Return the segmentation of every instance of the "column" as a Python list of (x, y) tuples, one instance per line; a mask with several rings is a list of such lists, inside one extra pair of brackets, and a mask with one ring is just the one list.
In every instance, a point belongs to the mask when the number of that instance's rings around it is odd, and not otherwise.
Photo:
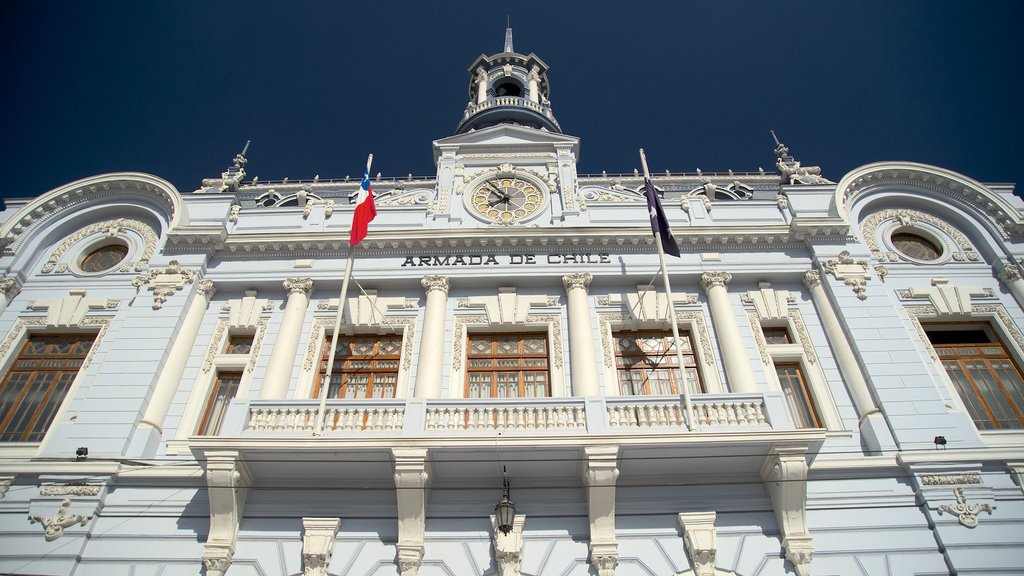
[(997, 277), (1010, 292), (1019, 305), (1024, 309), (1024, 278), (1022, 274), (1020, 265), (1013, 263), (1004, 263), (1003, 267), (997, 272)]
[(284, 283), (284, 287), (288, 294), (287, 302), (262, 385), (260, 398), (269, 400), (286, 398), (292, 372), (296, 362), (298, 345), (313, 285), (311, 278), (287, 278)]
[(569, 344), (571, 368), (571, 384), (573, 396), (596, 396), (600, 394), (598, 382), (595, 346), (591, 324), (587, 290), (593, 276), (588, 273), (576, 273), (563, 276), (563, 283), (567, 292), (569, 328)]
[(211, 298), (216, 293), (216, 288), (212, 280), (204, 279), (198, 283), (192, 300), (166, 360), (144, 414), (140, 422), (140, 427), (149, 427), (162, 434), (162, 426), (173, 397), (177, 390)]
[[(415, 397), (424, 398), (437, 398), (441, 396), (443, 380), (443, 368), (447, 297), (450, 286), (449, 277), (440, 275), (427, 275), (420, 281), (426, 292), (426, 301), (422, 334), (420, 341), (420, 351), (416, 377)], [(462, 335), (455, 335), (456, 339)]]
[(867, 415), (878, 411), (848, 339), (823, 287), (820, 273), (816, 270), (808, 270), (804, 276), (804, 283), (808, 288), (829, 342), (834, 352), (839, 369), (847, 385), (858, 414), (862, 418)]
[(2, 313), (7, 307), (11, 299), (17, 296), (20, 291), (21, 287), (14, 278), (9, 277), (0, 278), (0, 313)]
[(746, 348), (740, 336), (735, 314), (730, 303), (726, 285), (733, 279), (729, 272), (705, 272), (701, 278), (701, 284), (707, 294), (713, 321), (723, 359), (729, 390), (736, 393), (753, 393), (758, 391)]

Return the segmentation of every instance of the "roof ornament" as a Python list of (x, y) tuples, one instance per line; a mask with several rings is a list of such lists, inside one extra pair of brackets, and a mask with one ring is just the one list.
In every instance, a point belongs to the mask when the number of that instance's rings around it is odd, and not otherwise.
[(776, 166), (781, 176), (781, 184), (831, 184), (832, 182), (821, 176), (821, 168), (817, 166), (809, 166), (803, 167), (790, 153), (788, 147), (781, 143), (774, 131), (770, 130), (775, 146), (774, 152), (777, 157)]
[[(235, 155), (232, 164), (221, 174), (221, 178), (217, 179), (203, 179), (201, 188), (195, 191), (201, 193), (223, 193), (228, 192), (233, 193), (237, 191), (246, 173), (245, 166), (248, 161), (246, 155), (252, 140), (247, 140), (241, 152)], [(252, 183), (255, 185), (255, 178)]]
[(505, 34), (504, 47), (503, 52), (508, 53), (514, 52), (513, 43), (513, 34), (512, 29), (510, 23), (510, 16), (507, 16), (507, 25)]

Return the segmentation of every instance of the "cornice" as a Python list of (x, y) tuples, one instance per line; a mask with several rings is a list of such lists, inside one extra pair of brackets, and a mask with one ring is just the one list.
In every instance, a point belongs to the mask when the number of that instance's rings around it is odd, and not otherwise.
[(104, 174), (78, 180), (51, 190), (28, 202), (0, 226), (0, 247), (17, 246), (24, 237), (26, 232), (37, 227), (57, 214), (73, 207), (90, 203), (97, 204), (109, 202), (111, 198), (122, 198), (127, 201), (136, 200), (155, 202), (165, 211), (170, 228), (187, 221), (181, 195), (170, 183), (158, 177), (142, 173), (126, 172)]
[(880, 162), (866, 165), (852, 170), (837, 185), (833, 202), (843, 220), (848, 220), (851, 206), (860, 196), (895, 187), (914, 188), (947, 196), (972, 209), (991, 225), (996, 233), (1005, 239), (1014, 238), (1024, 238), (1024, 216), (1004, 199), (981, 183), (961, 174), (935, 166), (909, 162)]

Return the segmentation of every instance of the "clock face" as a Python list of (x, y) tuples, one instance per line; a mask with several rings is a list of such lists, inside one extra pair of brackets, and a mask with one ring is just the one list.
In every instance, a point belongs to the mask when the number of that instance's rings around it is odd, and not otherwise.
[(532, 183), (513, 177), (493, 177), (476, 186), (471, 195), (470, 202), (472, 210), (485, 219), (500, 224), (514, 224), (538, 214), (543, 207), (543, 193)]

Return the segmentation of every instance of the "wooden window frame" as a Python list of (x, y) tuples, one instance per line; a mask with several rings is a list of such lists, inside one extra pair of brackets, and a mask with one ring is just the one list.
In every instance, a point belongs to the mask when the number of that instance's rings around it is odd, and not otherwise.
[[(328, 398), (353, 400), (394, 399), (398, 394), (398, 385), (401, 368), (401, 359), (403, 338), (403, 334), (353, 334), (355, 335), (339, 335), (331, 377), (332, 381), (328, 388)], [(311, 397), (318, 399), (326, 371), (332, 334), (325, 332), (320, 355), (319, 368), (314, 381)], [(349, 355), (338, 365), (339, 352), (349, 348), (354, 339), (374, 338), (374, 353), (369, 355)], [(344, 393), (350, 384), (348, 377), (355, 374), (368, 376), (366, 394), (363, 398), (345, 398)], [(389, 384), (386, 379), (382, 382), (378, 382), (384, 375), (391, 375), (393, 379), (390, 383), (392, 387), (390, 396), (374, 397), (374, 389), (384, 387)], [(380, 354), (381, 340), (394, 340), (397, 345), (397, 354)], [(350, 362), (371, 362), (368, 368), (346, 368), (345, 364)], [(381, 362), (393, 362), (393, 367), (380, 366)], [(333, 386), (337, 386), (336, 394), (331, 395)]]
[[(233, 355), (250, 354), (255, 340), (255, 335), (239, 333), (240, 334), (229, 334), (225, 340), (224, 349), (223, 353)], [(240, 345), (244, 346), (248, 346), (249, 349), (241, 352), (235, 351), (235, 348)], [(245, 342), (240, 341), (245, 338)]]
[[(243, 371), (224, 371), (218, 371), (211, 386), (204, 409), (197, 428), (196, 435), (203, 436), (210, 436), (219, 434), (230, 401), (237, 396), (243, 375)], [(218, 397), (222, 390), (226, 390), (230, 395), (226, 395), (223, 403), (217, 403)], [(235, 383), (224, 383), (229, 378), (235, 378)]]
[[(464, 398), (503, 398), (497, 394), (498, 384), (497, 374), (517, 373), (517, 396), (504, 398), (551, 398), (551, 383), (550, 338), (548, 332), (529, 332), (467, 332), (467, 344)], [(478, 375), (490, 372), (490, 395), (477, 397), (471, 396), (471, 380), (473, 375)], [(544, 374), (544, 395), (526, 395), (527, 374)], [(497, 350), (497, 341), (498, 337), (514, 337), (518, 339), (517, 354), (500, 354)], [(525, 353), (523, 346), (524, 338), (543, 338), (543, 353)], [(474, 353), (474, 341), (478, 342), (487, 338), (492, 339), (490, 354)], [(519, 360), (518, 366), (499, 366), (499, 361)], [(525, 360), (544, 360), (543, 366), (527, 366)], [(491, 359), (491, 366), (474, 366), (474, 361)]]
[[(775, 361), (774, 365), (780, 388), (782, 390), (792, 414), (791, 414), (794, 424), (797, 428), (825, 428), (815, 403), (813, 394), (803, 368), (800, 362), (789, 362)], [(790, 394), (799, 397), (806, 412), (795, 410), (792, 404), (793, 398)], [(796, 382), (789, 375), (784, 375), (785, 370), (795, 369)], [(808, 416), (812, 422), (803, 422)]]
[[(627, 396), (644, 396), (651, 395), (647, 376), (643, 380), (643, 390), (640, 394), (632, 393), (627, 395), (622, 377), (624, 371), (643, 370), (647, 373), (657, 370), (667, 370), (672, 395), (681, 394), (681, 389), (678, 380), (680, 372), (676, 352), (676, 346), (673, 341), (668, 344), (658, 364), (645, 368), (636, 364), (625, 365), (624, 358), (634, 358), (641, 363), (643, 358), (653, 358), (645, 354), (632, 355), (623, 353), (618, 346), (618, 339), (627, 335), (637, 338), (644, 337), (658, 337), (665, 341), (671, 341), (675, 338), (670, 330), (612, 330), (612, 345), (614, 357), (614, 368), (620, 395)], [(680, 340), (686, 339), (689, 343), (689, 350), (682, 353), (692, 357), (692, 364), (684, 365), (683, 369), (694, 369), (697, 376), (697, 390), (690, 392), (698, 394), (705, 393), (706, 389), (694, 337), (690, 330), (679, 330)]]
[[(978, 429), (984, 431), (1010, 430), (1015, 431), (1024, 430), (1024, 400), (1015, 399), (1005, 380), (992, 365), (993, 360), (1007, 362), (1021, 383), (1018, 395), (1024, 396), (1024, 377), (1017, 360), (989, 322), (972, 322), (968, 323), (936, 323), (923, 325), (924, 332), (954, 390)], [(968, 362), (981, 362), (1003, 400), (1016, 420), (1016, 424), (1004, 425), (995, 413), (990, 401), (981, 390), (976, 377), (977, 372), (968, 368)], [(937, 344), (932, 342), (929, 334), (947, 331), (941, 328), (951, 328), (957, 330), (980, 330), (988, 335), (990, 342), (984, 343)], [(949, 363), (955, 363), (969, 390), (961, 386), (961, 381), (950, 374)], [(965, 353), (970, 349), (999, 348), (1000, 353), (977, 350), (977, 354)]]
[[(29, 333), (20, 350), (0, 382), (0, 399), (4, 397), (12, 386), (22, 386), (10, 400), (10, 407), (5, 414), (0, 414), (0, 443), (13, 442), (41, 442), (52, 425), (61, 407), (86, 361), (92, 347), (96, 345), (97, 333), (56, 334)], [(88, 341), (89, 346), (81, 351), (54, 354), (46, 352), (35, 354), (29, 352), (29, 347), (35, 342), (47, 340), (82, 343)], [(23, 405), (37, 380), (46, 376), (51, 375), (37, 398), (35, 406), (27, 417)], [(37, 362), (41, 364), (48, 363), (52, 365), (18, 366)], [(58, 358), (63, 365), (56, 367), (54, 358)], [(23, 381), (10, 382), (25, 374)], [(15, 430), (7, 431), (12, 424), (16, 426)]]

